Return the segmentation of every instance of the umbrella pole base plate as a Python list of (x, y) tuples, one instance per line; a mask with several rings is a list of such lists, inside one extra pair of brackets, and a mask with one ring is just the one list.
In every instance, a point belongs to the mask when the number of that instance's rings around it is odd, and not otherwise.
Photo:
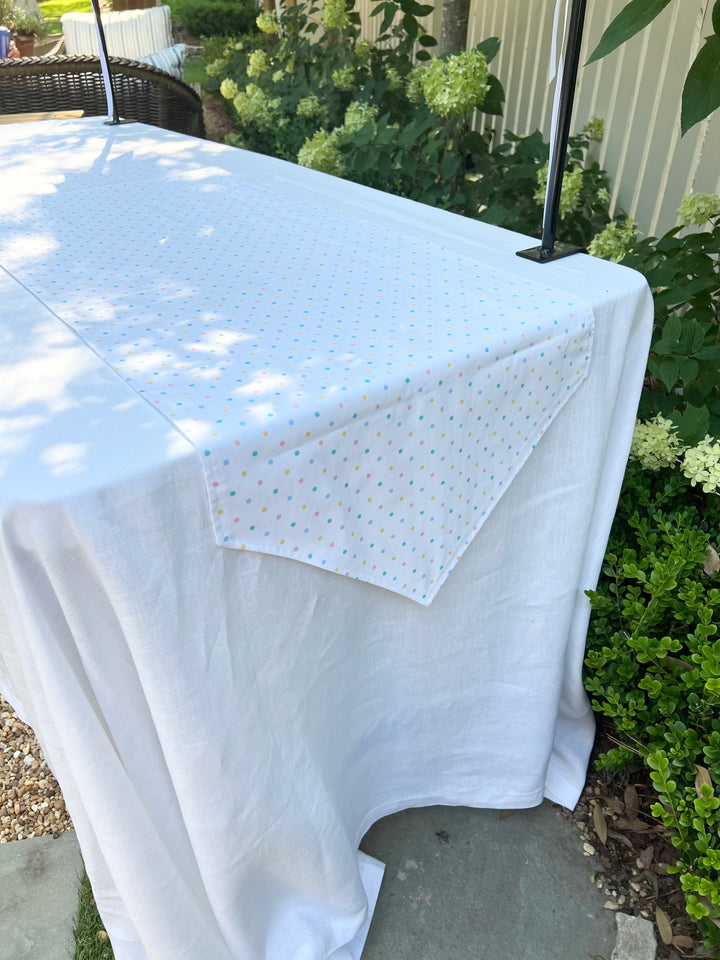
[(557, 241), (551, 249), (547, 249), (539, 246), (526, 249), (516, 252), (517, 256), (540, 263), (545, 263), (550, 262), (579, 253), (587, 253), (584, 248)]

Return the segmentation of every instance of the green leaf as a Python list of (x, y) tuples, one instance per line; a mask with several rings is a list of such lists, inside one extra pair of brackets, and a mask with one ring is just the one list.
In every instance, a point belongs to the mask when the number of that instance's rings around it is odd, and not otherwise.
[(668, 392), (676, 385), (678, 378), (680, 365), (678, 359), (674, 357), (663, 357), (658, 360), (651, 358), (649, 362), (649, 368), (652, 374), (661, 381)]
[(488, 89), (482, 102), (479, 107), (483, 112), (492, 115), (503, 116), (503, 105), (505, 98), (503, 86), (497, 77), (493, 75), (489, 75), (487, 81), (488, 85)]
[(362, 147), (368, 145), (375, 135), (374, 126), (370, 121), (361, 127), (358, 131), (353, 134), (351, 142), (355, 148)]
[(716, 34), (720, 34), (720, 0), (716, 0), (713, 8), (712, 15), (712, 22), (713, 28)]
[(433, 58), (427, 50), (419, 50), (416, 55), (416, 59), (420, 61), (427, 61)]
[(720, 106), (720, 35), (708, 37), (688, 72), (683, 89), (681, 116), (681, 131), (683, 135), (695, 124), (703, 120)]
[(687, 383), (695, 379), (699, 370), (699, 366), (696, 360), (689, 358), (680, 360), (679, 375), (683, 382), (683, 383)]
[(381, 24), (380, 31), (381, 33), (385, 33), (389, 28), (393, 22), (397, 11), (395, 4), (387, 3), (385, 6), (384, 16)]
[(441, 160), (440, 169), (441, 176), (443, 180), (448, 180), (456, 176), (460, 167), (460, 162), (458, 157), (454, 154), (450, 153), (446, 153)]
[(400, 6), (404, 13), (410, 14), (417, 17), (423, 17), (428, 15), (433, 12), (434, 8), (432, 5), (418, 3), (416, 0), (400, 0)]
[(476, 45), (475, 49), (483, 54), (488, 64), (494, 59), (498, 52), (500, 47), (500, 39), (496, 37), (490, 37), (480, 42)]
[(678, 429), (678, 435), (684, 443), (692, 446), (702, 441), (708, 431), (709, 421), (709, 411), (707, 407), (695, 407), (688, 404), (684, 412), (674, 411), (670, 412), (670, 418), (676, 425)]
[(415, 40), (419, 33), (419, 24), (413, 15), (405, 13), (402, 18), (402, 24), (408, 38), (413, 41)]
[[(484, 136), (477, 131), (471, 130), (464, 136), (464, 148), (467, 152), (474, 153), (483, 153), (486, 148), (486, 140)], [(720, 351), (720, 347), (717, 347), (718, 351)]]
[(631, 0), (608, 26), (588, 61), (586, 65), (600, 59), (613, 51), (645, 27), (669, 4), (670, 0)]
[(720, 345), (709, 345), (695, 352), (694, 356), (698, 359), (709, 360), (716, 360), (720, 359)]
[(438, 42), (435, 38), (431, 36), (426, 34), (419, 37), (417, 42), (424, 47), (432, 47), (437, 46)]

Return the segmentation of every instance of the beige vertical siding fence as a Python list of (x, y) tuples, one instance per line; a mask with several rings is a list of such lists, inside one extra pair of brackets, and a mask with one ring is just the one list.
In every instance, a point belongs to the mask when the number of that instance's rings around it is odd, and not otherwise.
[[(711, 33), (711, 0), (674, 0), (646, 30), (602, 61), (579, 69), (572, 128), (577, 132), (593, 115), (605, 118), (605, 139), (591, 154), (610, 174), (613, 212), (625, 212), (637, 220), (643, 233), (657, 235), (675, 225), (677, 204), (686, 192), (720, 192), (720, 115), (716, 114), (680, 138), (680, 102), (683, 79), (705, 36)], [(507, 92), (504, 118), (479, 118), (481, 130), (487, 121), (499, 143), (506, 129), (522, 136), (540, 128), (548, 139), (553, 92), (548, 82), (555, 0), (472, 0), (468, 36), (468, 47), (492, 35), (501, 39), (500, 53), (492, 66)], [(624, 7), (626, 0), (588, 0), (581, 65), (586, 61), (610, 20)], [(371, 0), (359, 0), (368, 39), (375, 37), (379, 18), (370, 18)], [(439, 37), (440, 9), (427, 18), (427, 30)]]

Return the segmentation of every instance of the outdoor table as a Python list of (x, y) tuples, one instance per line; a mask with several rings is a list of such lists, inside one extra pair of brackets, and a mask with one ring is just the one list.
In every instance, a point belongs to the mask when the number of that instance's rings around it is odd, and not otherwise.
[(113, 126), (90, 118), (3, 126), (0, 135), (4, 190), (0, 232), (0, 690), (35, 731), (63, 791), (116, 960), (320, 960), (358, 956), (381, 867), (358, 855), (358, 843), (374, 820), (404, 808), (432, 804), (523, 809), (548, 798), (572, 808), (582, 788), (595, 724), (580, 681), (591, 588), (597, 579), (629, 449), (651, 332), (651, 300), (645, 280), (625, 268), (581, 254), (542, 266), (514, 256), (531, 239), (270, 158), (136, 124)]

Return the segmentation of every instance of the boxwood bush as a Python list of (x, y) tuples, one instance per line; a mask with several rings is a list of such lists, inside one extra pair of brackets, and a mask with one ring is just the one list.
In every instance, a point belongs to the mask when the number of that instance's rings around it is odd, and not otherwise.
[(225, 37), (248, 33), (255, 30), (255, 22), (258, 10), (253, 0), (172, 0), (171, 7), (173, 16), (181, 22), (187, 31), (198, 37), (220, 36)]

